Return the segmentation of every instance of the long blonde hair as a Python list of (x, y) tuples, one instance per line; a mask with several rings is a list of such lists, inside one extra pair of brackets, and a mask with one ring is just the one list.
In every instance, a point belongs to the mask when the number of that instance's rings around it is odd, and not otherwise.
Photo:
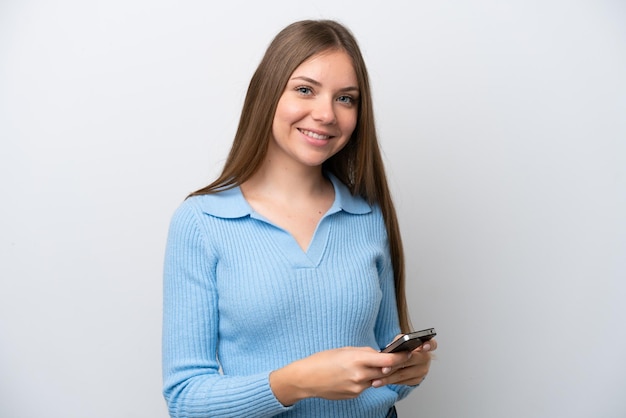
[(272, 41), (251, 80), (244, 103), (237, 131), (222, 172), (214, 182), (190, 195), (208, 194), (240, 185), (250, 178), (260, 167), (264, 159), (272, 133), (273, 115), (289, 78), (297, 67), (312, 56), (331, 50), (345, 51), (351, 58), (358, 81), (359, 97), (357, 124), (349, 141), (343, 149), (323, 163), (323, 169), (332, 173), (346, 185), (353, 195), (359, 195), (371, 204), (379, 204), (384, 217), (390, 248), (400, 326), (403, 332), (410, 332), (410, 323), (406, 301), (404, 253), (396, 212), (391, 197), (376, 134), (368, 73), (356, 40), (348, 29), (335, 21), (327, 20), (307, 20), (291, 24), (281, 31)]

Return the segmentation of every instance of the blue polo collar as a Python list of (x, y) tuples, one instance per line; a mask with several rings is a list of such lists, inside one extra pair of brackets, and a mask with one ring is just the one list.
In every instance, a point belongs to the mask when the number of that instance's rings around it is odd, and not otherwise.
[[(256, 212), (252, 208), (245, 199), (239, 186), (212, 194), (202, 195), (199, 203), (202, 211), (207, 214), (217, 217), (224, 218), (239, 218), (247, 216), (255, 216)], [(352, 195), (347, 187), (342, 183), (331, 173), (326, 173), (333, 185), (335, 193), (335, 199), (333, 204), (327, 213), (327, 215), (338, 212), (342, 210), (348, 213), (355, 214), (365, 214), (371, 212), (372, 208), (362, 197)]]

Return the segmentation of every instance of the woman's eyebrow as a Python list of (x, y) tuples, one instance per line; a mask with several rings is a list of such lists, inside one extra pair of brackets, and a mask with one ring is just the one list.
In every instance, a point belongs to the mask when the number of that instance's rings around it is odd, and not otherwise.
[[(297, 76), (290, 79), (293, 80), (301, 80), (316, 86), (320, 86), (322, 85), (320, 82), (309, 77), (303, 76)], [(349, 86), (347, 87), (342, 88), (338, 91), (354, 91), (358, 92), (359, 88), (355, 86)]]
[(321, 86), (321, 83), (318, 81), (308, 77), (304, 76), (298, 76), (294, 77), (290, 80), (300, 80), (305, 81), (309, 83), (317, 86)]

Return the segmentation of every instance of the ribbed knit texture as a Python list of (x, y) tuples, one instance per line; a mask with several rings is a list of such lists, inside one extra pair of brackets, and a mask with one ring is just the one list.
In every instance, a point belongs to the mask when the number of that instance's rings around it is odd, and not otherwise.
[(357, 399), (341, 401), (308, 398), (287, 409), (278, 402), (269, 385), (269, 372), (319, 351), (346, 346), (368, 346), (378, 349), (392, 340), (399, 330), (393, 283), (386, 232), (380, 210), (355, 197), (334, 177), (330, 176), (335, 188), (335, 203), (320, 222), (307, 252), (302, 251), (290, 234), (269, 222), (251, 209), (238, 188), (210, 195), (188, 198), (173, 215), (165, 256), (164, 282), (163, 362), (164, 394), (172, 417), (328, 417), (383, 418), (394, 403), (408, 394), (411, 388), (393, 385), (367, 390)]

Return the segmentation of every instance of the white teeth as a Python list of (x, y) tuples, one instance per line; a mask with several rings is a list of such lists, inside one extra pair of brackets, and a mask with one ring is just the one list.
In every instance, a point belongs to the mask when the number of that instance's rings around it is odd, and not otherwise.
[(302, 133), (312, 138), (320, 140), (326, 140), (330, 138), (331, 136), (326, 135), (322, 135), (306, 130), (301, 130)]

